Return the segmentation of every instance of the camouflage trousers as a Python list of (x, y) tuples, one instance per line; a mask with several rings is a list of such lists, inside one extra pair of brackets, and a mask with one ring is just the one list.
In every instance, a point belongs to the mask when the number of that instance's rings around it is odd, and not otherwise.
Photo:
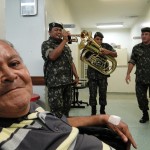
[(105, 105), (103, 106), (107, 105), (107, 100), (106, 102), (107, 95), (106, 97), (107, 91), (107, 87), (108, 83), (107, 82), (107, 77), (106, 79), (97, 80), (91, 79), (90, 78), (88, 82), (89, 90), (89, 95), (90, 93), (89, 101), (89, 105), (91, 106), (95, 106), (97, 105), (97, 101), (96, 99), (97, 95), (97, 91), (99, 91), (99, 104), (101, 105)]
[(65, 117), (69, 116), (69, 112), (71, 107), (72, 98), (71, 97), (72, 95), (71, 90), (71, 86), (69, 85), (65, 85), (63, 86), (56, 87), (50, 88), (48, 88), (48, 101), (50, 109), (50, 111), (56, 115), (57, 117), (61, 118), (63, 114), (64, 115), (67, 116)]
[(140, 110), (143, 110), (141, 111), (145, 110), (149, 110), (149, 109), (148, 102), (149, 104), (147, 93), (148, 89), (150, 86), (150, 84), (145, 84), (138, 82), (136, 82), (136, 95), (138, 103)]

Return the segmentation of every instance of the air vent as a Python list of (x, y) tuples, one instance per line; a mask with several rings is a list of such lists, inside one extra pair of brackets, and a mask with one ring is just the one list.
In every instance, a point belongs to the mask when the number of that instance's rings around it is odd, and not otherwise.
[(127, 18), (132, 18), (130, 19), (134, 18), (138, 18), (140, 16), (136, 15), (130, 15), (132, 16), (127, 16)]
[(141, 39), (141, 36), (134, 36), (133, 39)]
[(75, 28), (75, 24), (63, 24), (63, 27), (66, 28)]

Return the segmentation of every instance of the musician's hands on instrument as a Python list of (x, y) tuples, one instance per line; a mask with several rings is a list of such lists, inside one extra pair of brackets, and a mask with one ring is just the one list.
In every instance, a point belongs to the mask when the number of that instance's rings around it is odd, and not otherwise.
[(67, 40), (65, 41), (68, 42), (68, 36), (71, 36), (70, 32), (63, 29), (62, 34), (62, 35), (63, 40)]
[(104, 55), (108, 55), (112, 57), (117, 57), (117, 55), (116, 51), (111, 51), (107, 49), (104, 48), (100, 48), (100, 54)]
[(105, 48), (100, 48), (100, 50), (101, 54), (105, 55), (109, 55), (113, 52), (109, 50), (108, 50)]
[(110, 53), (110, 51), (104, 48), (100, 48), (101, 53), (105, 55), (109, 55)]

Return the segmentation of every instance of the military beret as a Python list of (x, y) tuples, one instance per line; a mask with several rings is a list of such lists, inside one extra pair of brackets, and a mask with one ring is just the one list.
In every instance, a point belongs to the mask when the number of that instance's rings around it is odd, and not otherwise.
[(49, 31), (51, 31), (53, 27), (59, 27), (63, 29), (63, 25), (59, 23), (53, 22), (49, 24)]
[(150, 32), (150, 27), (145, 27), (141, 29), (141, 32)]
[(101, 37), (99, 38), (104, 38), (103, 34), (100, 32), (96, 32), (94, 36), (94, 38), (97, 36)]

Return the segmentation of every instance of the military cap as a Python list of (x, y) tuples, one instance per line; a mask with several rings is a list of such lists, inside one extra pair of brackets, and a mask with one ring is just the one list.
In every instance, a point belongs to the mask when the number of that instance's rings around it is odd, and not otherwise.
[(150, 32), (150, 27), (145, 27), (141, 29), (141, 32)]
[(94, 38), (97, 36), (101, 37), (99, 38), (104, 38), (103, 34), (100, 32), (96, 32), (94, 36)]
[(63, 25), (59, 23), (53, 22), (49, 24), (49, 31), (51, 31), (53, 27), (59, 27), (63, 29)]

